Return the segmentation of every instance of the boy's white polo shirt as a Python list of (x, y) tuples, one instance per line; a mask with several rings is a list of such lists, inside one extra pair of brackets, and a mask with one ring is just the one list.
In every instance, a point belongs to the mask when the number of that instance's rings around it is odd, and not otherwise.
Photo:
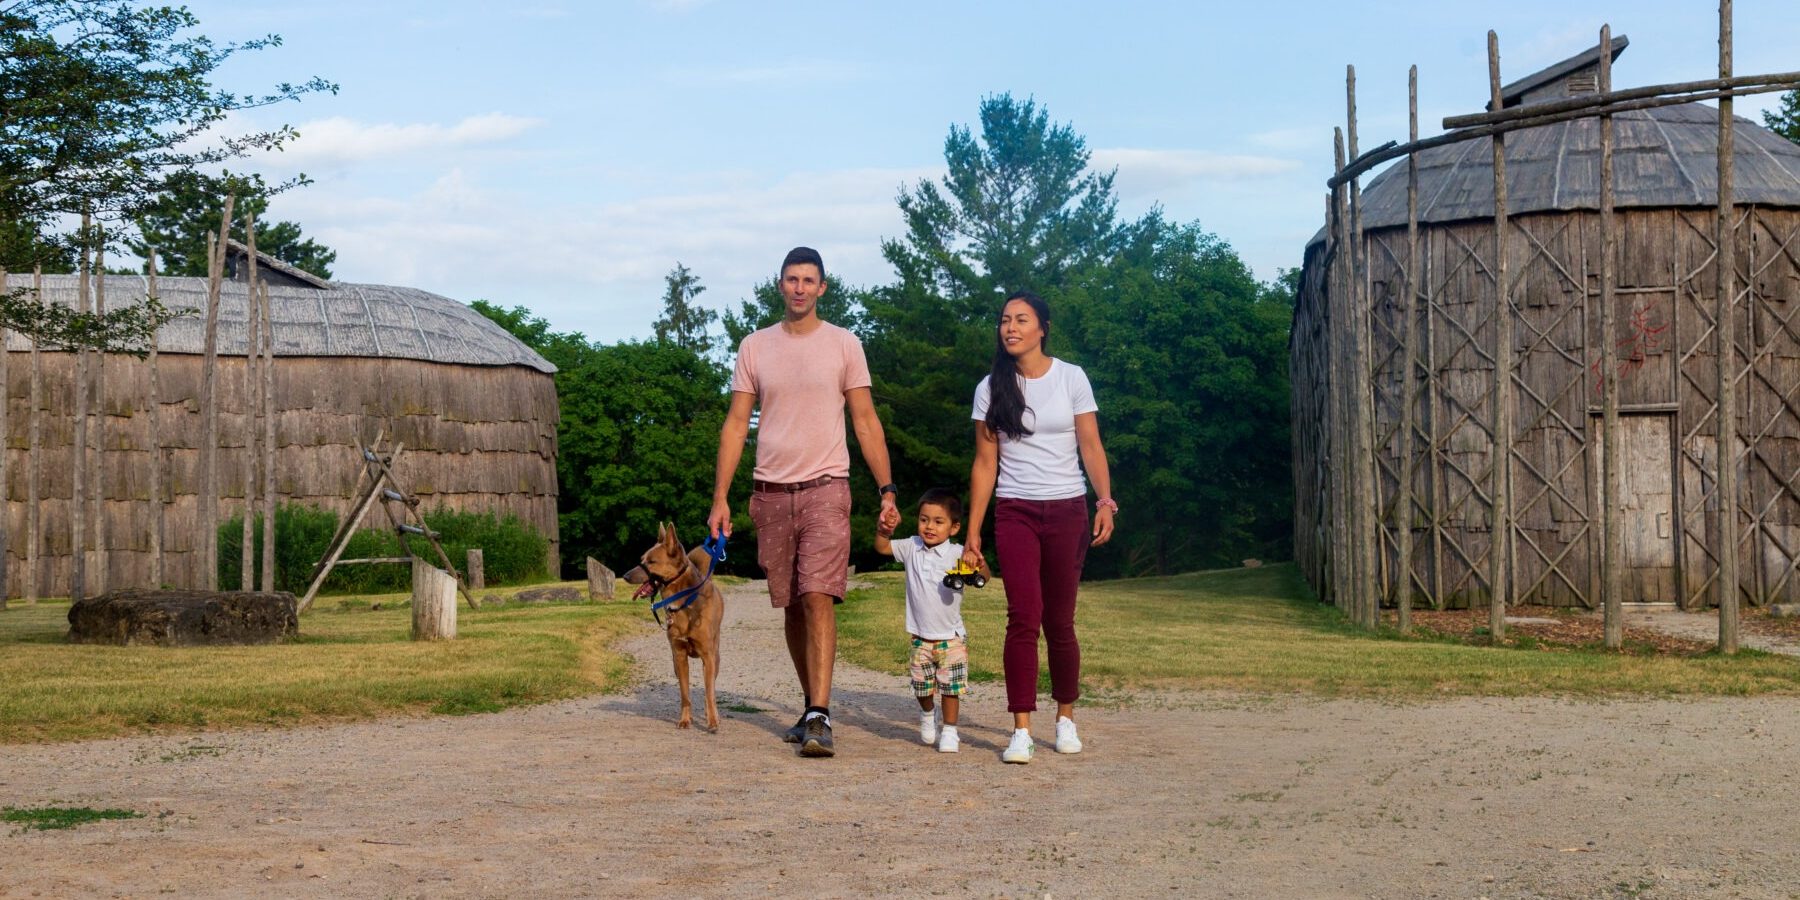
[(962, 592), (945, 587), (942, 582), (947, 571), (955, 566), (962, 556), (963, 546), (959, 543), (947, 540), (934, 547), (929, 547), (916, 535), (908, 539), (892, 543), (893, 557), (905, 566), (906, 602), (905, 622), (908, 633), (929, 640), (943, 640), (967, 636), (960, 612)]

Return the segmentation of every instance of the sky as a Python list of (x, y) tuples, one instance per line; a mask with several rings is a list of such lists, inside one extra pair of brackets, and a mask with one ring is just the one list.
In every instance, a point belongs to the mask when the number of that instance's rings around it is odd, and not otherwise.
[[(1345, 121), (1345, 65), (1356, 66), (1361, 147), (1405, 137), (1407, 66), (1419, 66), (1421, 135), (1438, 134), (1442, 117), (1480, 111), (1487, 97), (1486, 31), (1497, 30), (1506, 83), (1595, 45), (1603, 23), (1632, 42), (1613, 69), (1620, 87), (1717, 77), (1717, 5), (1693, 0), (1454, 2), (1023, 2), (794, 3), (705, 0), (343, 2), (339, 0), (203, 0), (186, 4), (218, 41), (281, 34), (282, 46), (232, 57), (216, 74), (216, 86), (245, 93), (321, 75), (341, 90), (238, 115), (228, 125), (243, 132), (288, 123), (302, 135), (283, 151), (236, 162), (273, 180), (304, 172), (314, 183), (276, 198), (269, 212), (336, 250), (335, 280), (411, 286), (456, 299), (525, 307), (557, 328), (606, 342), (648, 337), (661, 308), (665, 275), (679, 262), (702, 279), (701, 306), (735, 308), (795, 244), (819, 248), (833, 276), (863, 287), (892, 282), (880, 243), (904, 234), (896, 195), (944, 172), (943, 144), (952, 125), (975, 126), (980, 100), (1000, 93), (1031, 99), (1085, 138), (1094, 168), (1112, 170), (1122, 219), (1153, 209), (1221, 236), (1266, 280), (1295, 265), (1322, 219), (1334, 128)], [(1748, 75), (1800, 70), (1800, 20), (1789, 0), (1735, 3), (1735, 72)], [(1740, 98), (1737, 113), (1758, 122), (1779, 94)]]

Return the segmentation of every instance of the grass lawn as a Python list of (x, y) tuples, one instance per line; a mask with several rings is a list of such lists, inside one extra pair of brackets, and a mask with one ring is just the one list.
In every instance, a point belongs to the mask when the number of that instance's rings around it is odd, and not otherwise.
[[(622, 685), (626, 660), (613, 648), (618, 638), (647, 619), (641, 603), (489, 605), (473, 610), (463, 603), (458, 610), (458, 639), (447, 642), (411, 642), (406, 594), (320, 598), (301, 619), (299, 640), (273, 646), (190, 648), (92, 646), (66, 644), (68, 603), (14, 604), (0, 619), (0, 743), (76, 740), (158, 730), (218, 726), (279, 725), (403, 714), (483, 712), (595, 693)], [(482, 592), (510, 596), (510, 589)]]
[[(1800, 693), (1800, 660), (1745, 650), (1733, 659), (1712, 653), (1696, 657), (1625, 655), (1596, 648), (1530, 648), (1473, 646), (1441, 639), (1360, 632), (1332, 607), (1312, 602), (1294, 566), (1279, 566), (1087, 584), (1081, 589), (1077, 617), (1083, 653), (1083, 695), (1096, 697), (1136, 689), (1172, 688), (1414, 698), (1454, 695), (1743, 695), (1761, 693)], [(898, 572), (863, 576), (877, 585), (853, 593), (840, 608), (840, 652), (845, 659), (873, 669), (903, 674), (908, 649), (904, 633), (903, 588)], [(998, 682), (1005, 623), (1005, 593), (997, 580), (983, 589), (965, 590), (964, 617), (970, 634), (972, 679)], [(1047, 668), (1040, 673), (1043, 692), (1048, 692)]]

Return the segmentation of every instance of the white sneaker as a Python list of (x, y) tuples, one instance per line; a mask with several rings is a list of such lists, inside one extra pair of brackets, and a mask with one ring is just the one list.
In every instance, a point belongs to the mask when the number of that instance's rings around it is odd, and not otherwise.
[(937, 712), (935, 708), (930, 711), (921, 711), (919, 723), (919, 733), (922, 742), (929, 745), (935, 743), (939, 736), (939, 726), (937, 722)]
[(1033, 754), (1034, 745), (1028, 729), (1015, 729), (1012, 735), (1010, 743), (1002, 755), (1003, 762), (1014, 764), (1027, 764), (1031, 762)]
[(941, 729), (937, 742), (937, 751), (945, 753), (957, 753), (961, 747), (956, 725), (945, 724)]
[(1056, 731), (1055, 750), (1062, 754), (1077, 754), (1082, 751), (1083, 746), (1077, 732), (1076, 724), (1069, 717), (1059, 717), (1056, 724)]

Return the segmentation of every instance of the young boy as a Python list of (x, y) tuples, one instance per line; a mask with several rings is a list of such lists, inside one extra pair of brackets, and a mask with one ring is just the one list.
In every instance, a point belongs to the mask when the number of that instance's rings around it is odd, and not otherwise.
[[(906, 627), (912, 639), (911, 684), (921, 709), (920, 736), (924, 743), (935, 743), (939, 752), (958, 752), (960, 743), (957, 728), (960, 696), (967, 691), (967, 668), (966, 633), (960, 612), (962, 592), (943, 585), (945, 573), (958, 564), (962, 554), (962, 545), (949, 540), (960, 532), (963, 507), (954, 493), (934, 487), (921, 497), (918, 507), (918, 535), (897, 543), (890, 541), (894, 528), (878, 526), (874, 549), (901, 562), (906, 570)], [(938, 725), (935, 696), (942, 694), (942, 728)]]

